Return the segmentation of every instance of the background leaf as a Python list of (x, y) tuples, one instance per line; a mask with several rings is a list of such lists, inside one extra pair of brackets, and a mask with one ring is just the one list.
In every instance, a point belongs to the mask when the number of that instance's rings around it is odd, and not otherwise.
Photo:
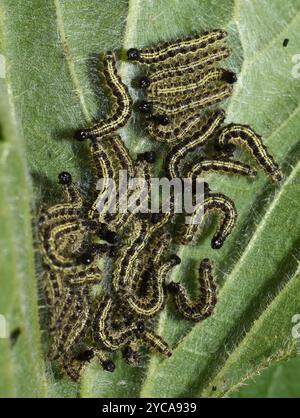
[(16, 120), (13, 105), (2, 80), (0, 80), (0, 127), (1, 131), (0, 148), (0, 191), (1, 231), (0, 244), (1, 248), (0, 257), (0, 313), (5, 322), (1, 337), (7, 336), (7, 338), (0, 338), (0, 395), (4, 397), (29, 396), (46, 396), (48, 391), (46, 383), (45, 373), (41, 350), (37, 300), (36, 295), (36, 280), (33, 259), (33, 250), (31, 229), (30, 202), (32, 197), (22, 139), (17, 132), (19, 127)]
[[(299, 31), (300, 7), (298, 0), (278, 1), (256, 0), (250, 1), (226, 0), (131, 0), (127, 1), (67, 0), (40, 1), (2, 0), (0, 8), (1, 30), (1, 50), (6, 62), (6, 79), (1, 81), (1, 91), (8, 91), (9, 103), (1, 112), (2, 139), (1, 146), (1, 209), (6, 228), (1, 240), (2, 265), (0, 311), (8, 315), (23, 331), (12, 350), (7, 340), (1, 340), (0, 368), (1, 382), (0, 393), (9, 396), (120, 396), (227, 396), (243, 382), (274, 362), (296, 354), (298, 341), (292, 338), (292, 316), (300, 312), (300, 285), (298, 271), (299, 245), (299, 99), (300, 81), (292, 77), (292, 55), (299, 53), (300, 35)], [(145, 357), (143, 365), (137, 369), (129, 368), (119, 357), (117, 371), (113, 375), (101, 371), (98, 364), (92, 363), (80, 385), (72, 384), (41, 361), (37, 308), (37, 286), (34, 277), (32, 240), (30, 234), (30, 216), (31, 186), (27, 171), (29, 166), (32, 182), (35, 208), (42, 202), (52, 202), (60, 196), (56, 183), (57, 174), (64, 169), (71, 172), (85, 194), (88, 190), (90, 171), (85, 145), (71, 140), (74, 129), (88, 124), (106, 112), (110, 101), (104, 96), (98, 77), (99, 53), (109, 50), (143, 46), (196, 33), (218, 27), (228, 29), (233, 55), (225, 65), (240, 75), (232, 97), (227, 104), (227, 120), (250, 125), (262, 135), (270, 151), (282, 165), (285, 179), (280, 187), (274, 186), (261, 171), (255, 181), (232, 177), (210, 176), (209, 182), (212, 189), (223, 192), (234, 199), (239, 213), (238, 227), (220, 251), (210, 249), (210, 238), (215, 224), (208, 223), (197, 246), (178, 249), (183, 261), (173, 278), (185, 283), (193, 292), (198, 261), (205, 257), (213, 258), (219, 286), (219, 300), (215, 314), (203, 323), (194, 326), (179, 319), (171, 303), (159, 319), (158, 330), (174, 348), (174, 355), (166, 361), (156, 356)], [(156, 149), (162, 154), (165, 148), (151, 140), (141, 131), (139, 118), (135, 116), (130, 126), (122, 130), (122, 136), (134, 154), (137, 150)], [(123, 62), (119, 64), (122, 77), (129, 83), (138, 71), (135, 66)], [(6, 159), (8, 149), (12, 149), (12, 161)], [(289, 38), (288, 47), (283, 47), (284, 38)], [(41, 329), (45, 329), (41, 310)], [(20, 200), (16, 206), (15, 196)]]

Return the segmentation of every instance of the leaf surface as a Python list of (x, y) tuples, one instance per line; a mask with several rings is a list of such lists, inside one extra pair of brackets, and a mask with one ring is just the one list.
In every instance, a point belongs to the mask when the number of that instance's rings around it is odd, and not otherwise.
[[(6, 61), (6, 78), (0, 81), (4, 91), (8, 90), (9, 104), (1, 117), (1, 207), (5, 217), (5, 234), (0, 236), (9, 257), (2, 250), (4, 263), (1, 287), (0, 311), (7, 313), (24, 329), (13, 349), (7, 340), (1, 340), (0, 368), (4, 393), (41, 396), (127, 397), (138, 396), (227, 396), (248, 378), (277, 361), (296, 354), (298, 344), (292, 336), (292, 316), (300, 312), (300, 289), (298, 269), (299, 249), (299, 113), (300, 81), (292, 76), (292, 57), (299, 52), (300, 35), (299, 31), (300, 7), (298, 0), (274, 0), (271, 7), (267, 0), (240, 1), (198, 0), (141, 0), (117, 1), (80, 0), (71, 2), (64, 0), (22, 2), (11, 0), (3, 0), (0, 9), (1, 30), (0, 51)], [(195, 326), (180, 319), (170, 303), (159, 319), (158, 330), (174, 348), (174, 355), (167, 361), (153, 355), (138, 368), (128, 368), (121, 359), (117, 359), (118, 369), (114, 374), (104, 373), (94, 361), (78, 386), (51, 372), (50, 364), (41, 361), (37, 284), (33, 264), (33, 241), (30, 234), (31, 214), (30, 202), (34, 200), (33, 214), (42, 202), (55, 202), (60, 195), (56, 182), (57, 174), (63, 170), (70, 171), (84, 193), (88, 191), (90, 172), (87, 150), (84, 144), (72, 141), (73, 129), (88, 125), (105, 113), (110, 105), (98, 79), (99, 53), (112, 49), (139, 47), (177, 38), (217, 27), (228, 29), (233, 55), (223, 66), (235, 70), (239, 79), (231, 99), (225, 104), (228, 122), (247, 123), (263, 136), (265, 143), (283, 168), (285, 178), (280, 187), (274, 186), (261, 170), (254, 181), (228, 176), (210, 176), (209, 182), (212, 189), (226, 194), (235, 201), (239, 215), (237, 228), (220, 251), (210, 249), (210, 240), (215, 223), (207, 224), (196, 246), (178, 249), (182, 260), (173, 277), (195, 290), (197, 264), (204, 256), (213, 259), (219, 287), (219, 299), (215, 313), (211, 318)], [(156, 149), (163, 155), (164, 148), (150, 140), (141, 130), (137, 117), (121, 133), (133, 153), (139, 150)], [(137, 72), (136, 66), (121, 61), (120, 72), (129, 85)], [(11, 146), (15, 163), (5, 159)], [(45, 326), (41, 311), (41, 329), (44, 336)], [(33, 188), (33, 200), (27, 166), (30, 172)], [(283, 47), (284, 38), (289, 39), (288, 47)], [(28, 367), (30, 379), (23, 378)], [(131, 90), (134, 99), (138, 97), (137, 91)], [(16, 207), (15, 196), (22, 200)]]

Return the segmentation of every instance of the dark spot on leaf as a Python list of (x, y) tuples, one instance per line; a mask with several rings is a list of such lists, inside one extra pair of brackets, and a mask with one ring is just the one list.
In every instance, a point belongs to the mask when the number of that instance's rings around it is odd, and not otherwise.
[(10, 334), (10, 343), (11, 347), (15, 347), (14, 346), (16, 343), (21, 333), (21, 328), (19, 327), (15, 328)]
[(283, 44), (284, 47), (288, 47), (287, 46), (289, 42), (289, 39), (285, 38), (287, 39), (284, 39)]

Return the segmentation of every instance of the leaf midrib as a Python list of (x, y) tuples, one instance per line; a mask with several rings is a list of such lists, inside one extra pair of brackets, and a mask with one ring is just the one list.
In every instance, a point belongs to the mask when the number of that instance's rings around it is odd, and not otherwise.
[(54, 0), (54, 5), (56, 13), (56, 24), (58, 32), (66, 60), (71, 80), (74, 85), (77, 95), (79, 99), (80, 106), (85, 119), (88, 123), (92, 121), (91, 113), (88, 109), (86, 103), (84, 94), (75, 69), (75, 63), (70, 50), (65, 30), (63, 15), (62, 13), (60, 0)]

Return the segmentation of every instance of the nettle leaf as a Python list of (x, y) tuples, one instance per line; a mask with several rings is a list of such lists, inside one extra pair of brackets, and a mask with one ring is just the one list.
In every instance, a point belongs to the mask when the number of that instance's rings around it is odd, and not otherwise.
[(247, 381), (244, 387), (240, 388), (235, 392), (231, 392), (231, 397), (244, 398), (254, 397), (275, 398), (277, 397), (282, 398), (298, 398), (300, 389), (299, 377), (300, 365), (300, 355), (285, 362), (280, 362), (266, 369), (258, 376), (256, 375), (251, 381)]
[[(7, 316), (13, 339), (0, 339), (0, 394), (6, 396), (46, 396), (121, 397), (144, 396), (176, 397), (187, 396), (228, 396), (246, 381), (277, 361), (294, 356), (297, 351), (297, 340), (292, 335), (292, 317), (300, 311), (300, 281), (298, 269), (300, 220), (299, 215), (300, 170), (299, 161), (299, 114), (300, 80), (293, 77), (293, 56), (299, 52), (300, 5), (298, 0), (279, 1), (255, 0), (248, 2), (210, 0), (128, 1), (68, 0), (17, 2), (13, 0), (2, 0), (0, 8), (1, 36), (0, 43), (1, 63), (5, 58), (6, 75), (0, 80), (1, 96), (1, 160), (1, 270), (0, 314)], [(118, 357), (116, 373), (105, 373), (96, 362), (92, 363), (80, 383), (75, 384), (53, 372), (45, 356), (47, 346), (44, 313), (40, 292), (40, 266), (34, 271), (34, 243), (30, 228), (40, 202), (53, 202), (59, 194), (56, 183), (57, 175), (62, 170), (70, 171), (85, 193), (88, 189), (90, 173), (87, 149), (84, 144), (72, 141), (73, 130), (85, 126), (105, 113), (110, 101), (104, 94), (98, 76), (99, 54), (108, 50), (142, 46), (186, 36), (216, 27), (228, 30), (232, 55), (225, 66), (237, 72), (239, 79), (231, 99), (225, 104), (228, 122), (247, 123), (264, 137), (264, 142), (283, 168), (285, 178), (280, 186), (275, 186), (261, 171), (254, 181), (236, 177), (214, 175), (209, 178), (211, 189), (223, 192), (235, 201), (239, 215), (237, 228), (220, 251), (209, 248), (213, 224), (206, 227), (197, 245), (178, 249), (183, 262), (172, 277), (194, 290), (198, 262), (205, 257), (213, 259), (219, 287), (218, 303), (213, 317), (196, 325), (181, 320), (170, 304), (160, 316), (157, 326), (159, 331), (174, 349), (174, 355), (165, 361), (155, 355), (146, 358), (141, 368), (130, 368)], [(141, 130), (139, 121), (136, 116), (129, 126), (121, 132), (131, 151), (154, 149), (164, 152), (164, 148), (150, 140)], [(138, 71), (136, 66), (121, 61), (120, 72), (129, 85)], [(289, 39), (288, 47), (283, 47), (283, 39)], [(137, 92), (132, 89), (133, 98), (138, 98)]]

